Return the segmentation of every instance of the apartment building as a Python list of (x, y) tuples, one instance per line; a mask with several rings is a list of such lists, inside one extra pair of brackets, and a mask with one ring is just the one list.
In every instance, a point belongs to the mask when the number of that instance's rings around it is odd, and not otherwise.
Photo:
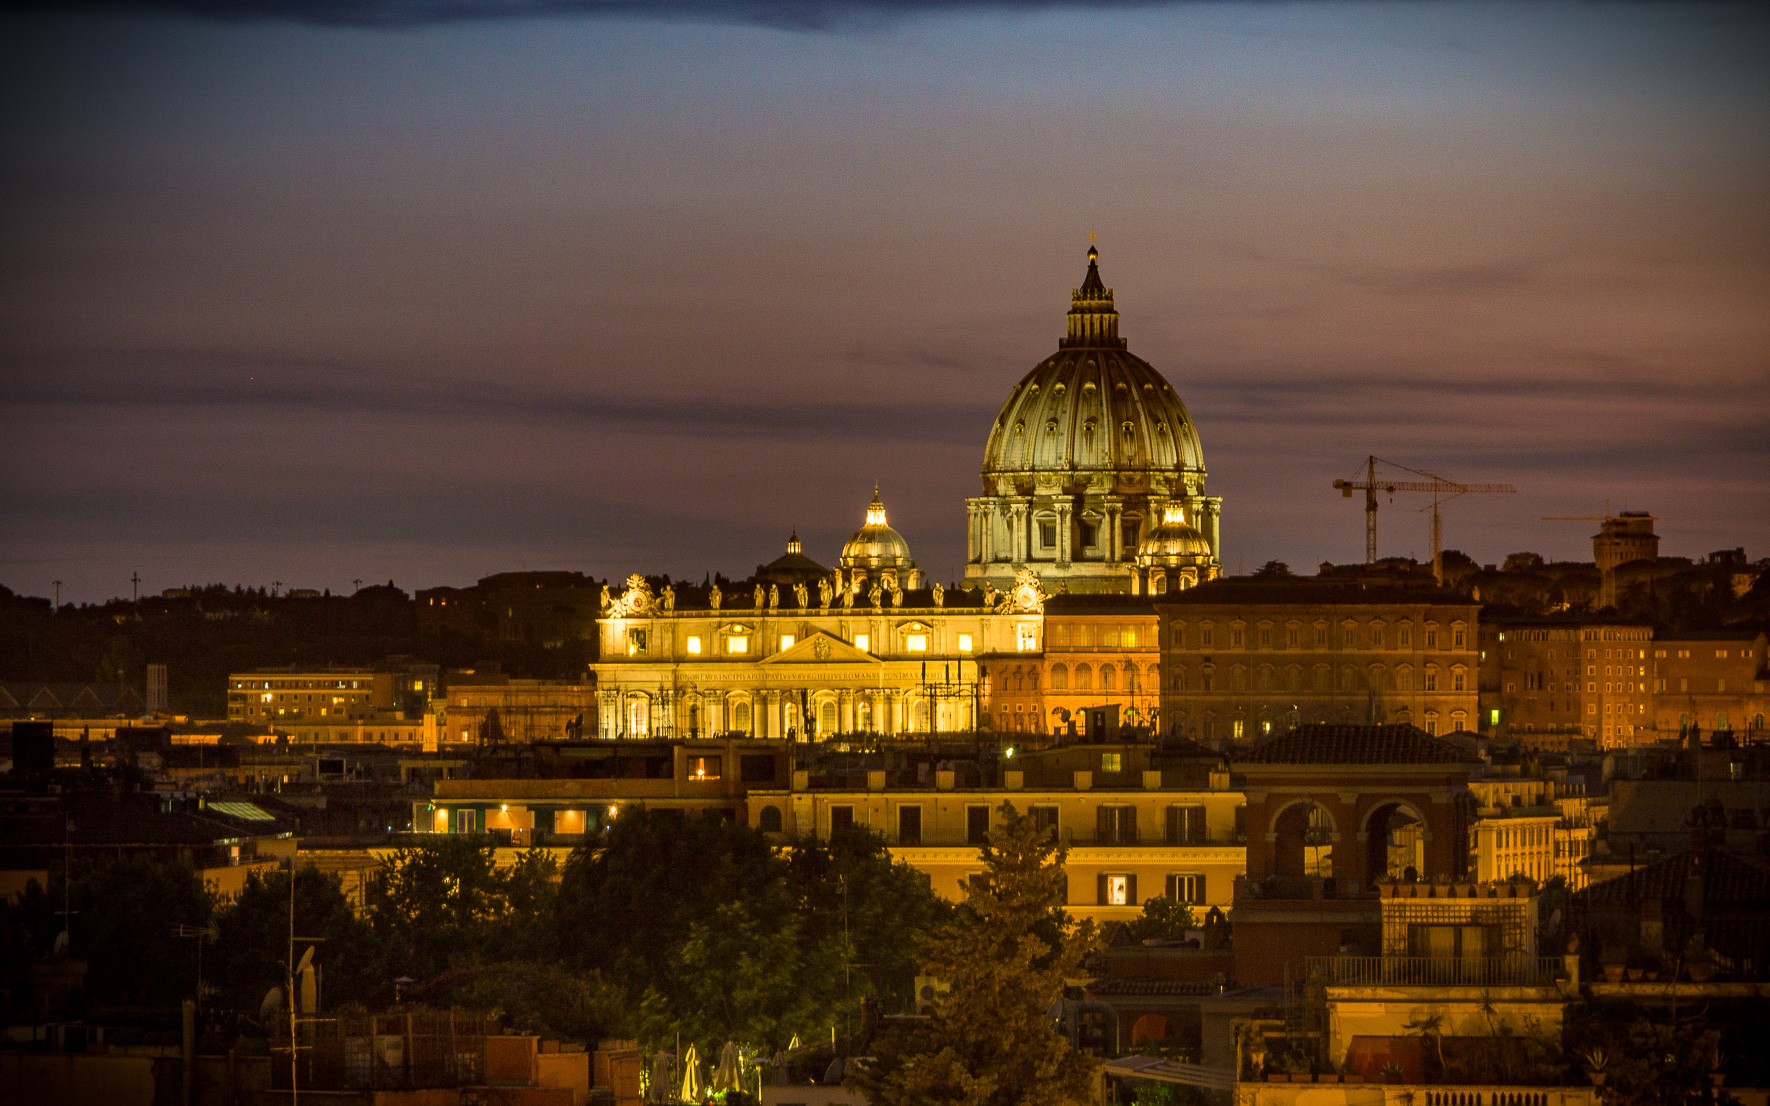
[[(966, 882), (983, 871), (980, 848), (1001, 822), (1003, 802), (1032, 815), (1068, 848), (1066, 908), (1075, 916), (1103, 921), (1134, 919), (1150, 899), (1165, 896), (1192, 904), (1199, 910), (1230, 906), (1234, 881), (1244, 871), (1243, 799), (1226, 772), (1199, 771), (1182, 756), (1166, 760), (1146, 746), (1079, 746), (1050, 751), (1059, 755), (1003, 770), (999, 786), (961, 786), (959, 770), (936, 770), (926, 783), (915, 783), (909, 774), (882, 770), (868, 771), (864, 786), (814, 786), (807, 773), (800, 773), (792, 789), (750, 790), (747, 802), (751, 826), (787, 837), (826, 838), (848, 826), (861, 826), (887, 839), (895, 856), (928, 875), (935, 892), (952, 901), (963, 900)], [(1196, 749), (1210, 763), (1216, 754)]]
[(1473, 728), (1477, 706), (1477, 605), (1459, 593), (1435, 588), (1366, 588), (1333, 581), (1297, 580), (1265, 582), (1219, 580), (1157, 599), (1161, 624), (1161, 726), (1164, 731), (1186, 733), (1204, 741), (1250, 741), (1308, 723), (1411, 724), (1434, 736)]
[(1664, 737), (1685, 734), (1691, 730), (1732, 732), (1762, 737), (1770, 710), (1770, 663), (1766, 635), (1761, 631), (1727, 630), (1670, 634), (1652, 642), (1653, 727)]
[(1507, 617), (1485, 621), (1481, 627), (1481, 705), (1483, 729), (1491, 736), (1516, 739), (1535, 749), (1564, 750), (1575, 740), (1591, 740), (1609, 749), (1651, 739), (1653, 697), (1649, 653), (1654, 648), (1652, 626), (1562, 617)]

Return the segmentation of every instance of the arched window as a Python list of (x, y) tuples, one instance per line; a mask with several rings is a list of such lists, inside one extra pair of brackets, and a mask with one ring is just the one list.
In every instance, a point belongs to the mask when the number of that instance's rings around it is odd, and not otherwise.
[(762, 832), (777, 833), (782, 832), (782, 813), (778, 806), (766, 805), (760, 810), (758, 818), (758, 827)]
[(1052, 690), (1066, 690), (1068, 686), (1068, 670), (1066, 665), (1060, 663), (1052, 666), (1050, 674), (1050, 686)]
[(1273, 689), (1273, 669), (1269, 666), (1262, 666), (1258, 672), (1258, 684), (1259, 690), (1265, 691), (1269, 691)]
[(1116, 669), (1112, 664), (1103, 663), (1100, 667), (1099, 673), (1101, 690), (1116, 690)]
[(1410, 666), (1402, 666), (1395, 672), (1395, 689), (1400, 692), (1412, 692), (1412, 670)]
[(1356, 678), (1354, 669), (1349, 666), (1343, 666), (1340, 671), (1340, 691), (1349, 692), (1356, 690)]
[(1146, 670), (1145, 681), (1146, 679), (1145, 690), (1151, 693), (1158, 692), (1161, 688), (1159, 664), (1150, 664)]
[(1075, 670), (1075, 689), (1080, 690), (1092, 690), (1092, 670), (1088, 664), (1079, 664)]
[(737, 732), (749, 733), (750, 729), (751, 714), (749, 704), (744, 701), (739, 701), (733, 709), (733, 727)]
[(1039, 688), (1039, 671), (1036, 669), (1030, 669), (1027, 676), (1029, 690), (1036, 692)]
[(822, 704), (819, 711), (819, 733), (825, 735), (835, 734), (839, 728), (837, 703), (833, 700), (829, 700)]

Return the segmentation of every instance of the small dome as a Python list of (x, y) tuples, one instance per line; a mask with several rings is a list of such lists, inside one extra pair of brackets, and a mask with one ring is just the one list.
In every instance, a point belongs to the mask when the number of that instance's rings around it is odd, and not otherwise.
[(908, 567), (912, 564), (907, 541), (888, 524), (885, 510), (876, 488), (874, 497), (867, 510), (865, 524), (850, 537), (841, 552), (840, 563), (843, 568), (883, 568)]
[(1136, 556), (1140, 564), (1150, 565), (1202, 558), (1207, 563), (1212, 554), (1207, 539), (1195, 528), (1185, 521), (1183, 508), (1178, 502), (1164, 505), (1161, 524), (1148, 533), (1138, 548)]

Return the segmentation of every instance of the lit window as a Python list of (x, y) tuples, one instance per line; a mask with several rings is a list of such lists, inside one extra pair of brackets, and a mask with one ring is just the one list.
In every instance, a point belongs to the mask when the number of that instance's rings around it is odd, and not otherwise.
[(690, 636), (687, 640), (686, 648), (688, 653), (692, 655), (700, 655), (702, 652), (702, 642), (700, 637), (696, 636)]
[(854, 643), (855, 647), (863, 651), (868, 651), (870, 648), (870, 638), (868, 634), (863, 633), (854, 635)]
[(1124, 875), (1110, 875), (1106, 877), (1107, 889), (1107, 901), (1109, 905), (1121, 906), (1128, 905), (1129, 899), (1129, 877)]
[(735, 635), (728, 638), (728, 653), (733, 655), (744, 654), (748, 652), (748, 636)]
[(908, 634), (906, 638), (906, 648), (912, 652), (926, 652), (928, 647), (926, 634)]
[(1035, 625), (1030, 623), (1022, 623), (1017, 628), (1017, 646), (1020, 651), (1035, 651), (1037, 647), (1037, 629)]
[(1103, 753), (1101, 757), (1101, 770), (1102, 774), (1118, 773), (1122, 771), (1122, 753)]
[(972, 650), (972, 636), (968, 634), (960, 634), (958, 638), (959, 648), (960, 652), (968, 652)]
[(780, 649), (784, 650), (794, 645), (796, 640), (795, 635), (789, 634), (782, 634), (780, 641)]
[(693, 780), (720, 780), (722, 764), (720, 756), (691, 756), (687, 758), (687, 769), (688, 777)]
[(647, 635), (644, 629), (630, 629), (628, 633), (628, 650), (629, 655), (643, 654), (647, 648)]

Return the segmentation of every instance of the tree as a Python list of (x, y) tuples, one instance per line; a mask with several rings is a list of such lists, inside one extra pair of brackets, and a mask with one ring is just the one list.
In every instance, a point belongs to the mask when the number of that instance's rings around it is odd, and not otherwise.
[(874, 1042), (874, 1063), (855, 1073), (851, 1081), (877, 1106), (940, 1104), (947, 1106), (1026, 1106), (1091, 1102), (1096, 1065), (1058, 1033), (1047, 1011), (1098, 939), (1093, 922), (1076, 924), (1063, 910), (1065, 879), (1062, 866), (1068, 850), (1006, 802), (1000, 809), (1003, 821), (982, 851), (986, 870), (973, 884), (968, 900), (928, 940), (924, 949), (927, 971), (951, 984), (951, 990), (926, 1023), (885, 1032)]
[[(290, 872), (250, 873), (238, 898), (218, 914), (212, 978), (222, 1003), (240, 1012), (254, 1012), (269, 988), (286, 986), (289, 934)], [(308, 864), (294, 874), (296, 936), (318, 941), (297, 941), (295, 955), (299, 958), (311, 942), (322, 976), (322, 1000), (327, 1008), (346, 1003), (369, 1003), (391, 995), (391, 974), (386, 968), (381, 948), (369, 925), (355, 915), (338, 879)]]
[(1287, 563), (1281, 561), (1273, 560), (1265, 563), (1253, 574), (1256, 579), (1267, 579), (1290, 578), (1292, 574)]
[(732, 1038), (776, 1049), (794, 1034), (821, 1033), (871, 995), (908, 1005), (917, 968), (917, 944), (944, 910), (920, 874), (891, 858), (882, 841), (860, 829), (829, 842), (802, 841), (783, 857), (765, 835), (727, 820), (636, 810), (621, 814), (601, 850), (578, 849), (566, 863), (557, 908), (559, 949), (580, 969), (598, 971), (638, 1003), (631, 1013), (642, 1038), (652, 1042), (681, 1034), (714, 1047)]
[(552, 874), (556, 865), (549, 854), (531, 849), (505, 870), (497, 869), (493, 844), (468, 838), (445, 837), (440, 840), (397, 850), (387, 858), (381, 886), (371, 900), (374, 930), (388, 945), (388, 954), (405, 973), (420, 980), (433, 977), (449, 967), (507, 959), (511, 950), (526, 946), (532, 953), (546, 948), (551, 936), (545, 907), (553, 901)]
[(1141, 914), (1128, 925), (1129, 936), (1137, 940), (1155, 939), (1182, 940), (1194, 926), (1193, 916), (1189, 905), (1164, 895), (1147, 899)]
[(626, 1022), (620, 990), (603, 982), (598, 974), (576, 972), (557, 962), (518, 961), (492, 964), (476, 969), (452, 990), (451, 1002), (468, 1008), (494, 1010), (519, 1032), (580, 1042), (593, 1047), (598, 1040), (624, 1033)]
[(772, 845), (762, 834), (723, 819), (684, 816), (677, 812), (630, 810), (622, 812), (600, 848), (579, 847), (568, 859), (560, 882), (557, 916), (559, 948), (576, 966), (595, 969), (636, 997), (667, 976), (678, 948), (695, 922), (711, 917), (721, 903), (749, 900), (782, 878)]
[(870, 993), (885, 1011), (914, 1009), (914, 980), (920, 969), (919, 950), (922, 939), (951, 914), (951, 907), (932, 892), (927, 875), (894, 858), (883, 840), (860, 826), (834, 832), (827, 843), (805, 839), (793, 847), (787, 862), (795, 899), (802, 905), (807, 935), (815, 944), (838, 938), (844, 943), (848, 962), (857, 965), (843, 982), (852, 982), (851, 1000)]
[[(171, 937), (174, 925), (207, 926), (214, 908), (214, 898), (188, 863), (138, 853), (74, 865), (70, 951), (89, 962), (85, 994), (94, 1001), (159, 1006), (175, 1005), (196, 991), (196, 950), (192, 942)], [(60, 889), (58, 881), (51, 888), (52, 895)]]
[(807, 941), (800, 917), (784, 911), (766, 921), (753, 915), (745, 903), (721, 904), (710, 917), (693, 924), (664, 981), (647, 992), (641, 1004), (640, 1029), (645, 1040), (667, 1040), (675, 1031), (711, 1053), (726, 1039), (758, 1045), (770, 1052), (785, 1048), (795, 1033), (806, 1033), (834, 1023), (843, 1013), (842, 949), (838, 938)]
[(1708, 1074), (1716, 1068), (1721, 1034), (1699, 1020), (1681, 1020), (1674, 1024), (1651, 1022), (1642, 1017), (1624, 1033), (1612, 1029), (1611, 1059), (1605, 1069), (1608, 1074), (1604, 1100), (1619, 1106), (1680, 1106), (1737, 1101), (1712, 1085)]

